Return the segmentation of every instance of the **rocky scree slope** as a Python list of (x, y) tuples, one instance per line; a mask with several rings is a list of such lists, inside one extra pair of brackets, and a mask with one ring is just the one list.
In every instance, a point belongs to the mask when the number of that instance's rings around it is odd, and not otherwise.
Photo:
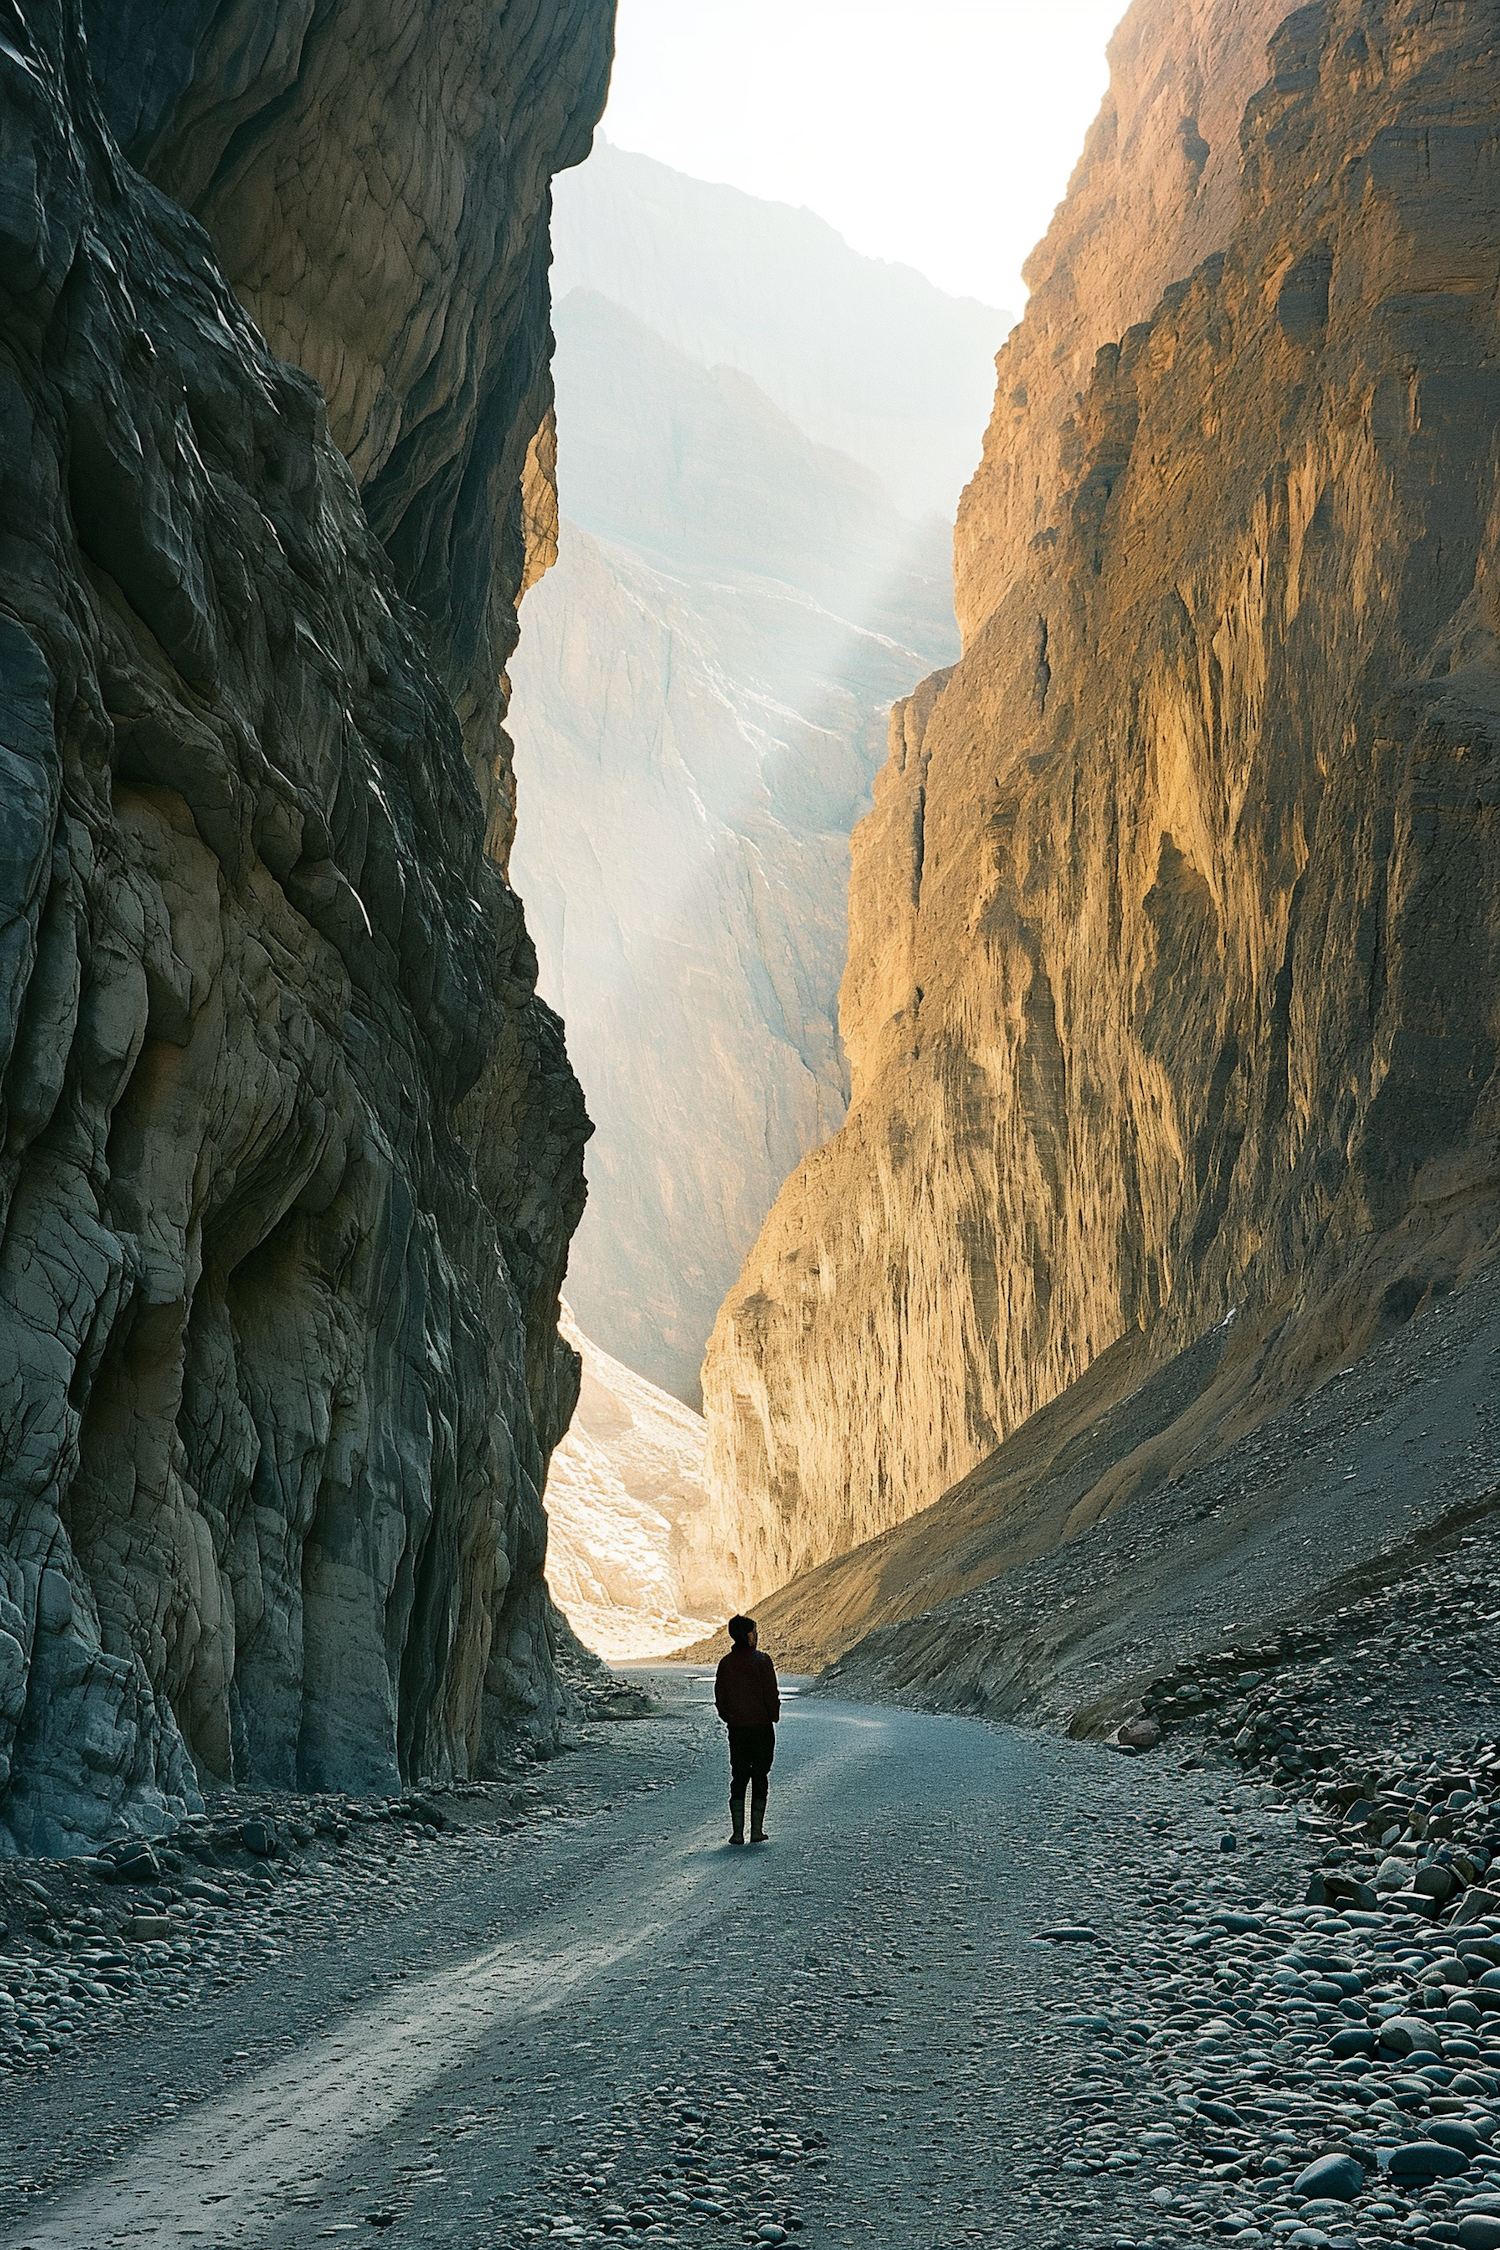
[[(399, 1774), (473, 1772), (516, 1724), (548, 1734), (559, 1710), (539, 1492), (577, 1380), (555, 1316), (587, 1125), (516, 902), (484, 844), (505, 829), (500, 740), (466, 751), (453, 698), (492, 664), (480, 642), (521, 584), (521, 507), (505, 500), (545, 409), (545, 172), (584, 149), (608, 66), (608, 10), (553, 10), (514, 72), (478, 17), (437, 9), (406, 29), (382, 111), (347, 64), (355, 11), (219, 7), (182, 27), (137, 7), (99, 11), (96, 81), (75, 0), (13, 21), (0, 57), (9, 183), (0, 208), (6, 419), (0, 572), (5, 815), (0, 950), (0, 1849), (64, 1851), (192, 1809), (199, 1776), (389, 1789)], [(393, 364), (356, 395), (273, 356), (196, 218), (126, 161), (104, 112), (158, 177), (276, 257), (311, 142), (366, 215), (385, 193), (370, 149), (408, 149), (403, 211), (446, 240), (463, 173), (407, 103), (468, 63), (469, 265), (490, 275), (466, 352), (439, 367), (415, 348), (458, 269), (410, 271), (380, 295)], [(336, 274), (303, 244), (285, 253), (305, 302), (331, 303)], [(225, 166), (255, 158), (280, 202), (229, 185)], [(373, 498), (369, 514), (313, 377)]]
[[(1278, 2240), (1356, 2250), (1389, 2242), (1493, 2250), (1500, 2239), (1500, 1665), (1494, 1628), (1500, 1591), (1500, 1514), (1490, 1502), (1459, 1509), (1308, 1601), (1280, 1627), (1198, 1650), (1149, 1681), (1114, 1743), (1138, 1759), (1141, 1848), (1099, 1881), (1097, 1911), (1046, 1934), (1083, 1967), (1063, 1977), (1050, 2033), (1070, 2059), (1079, 2130), (1057, 2185), (1075, 2217), (1108, 2181), (1144, 2189), (1136, 2228), (1101, 2241)], [(1066, 1637), (1091, 1573), (1078, 1568), (1068, 1589), (1015, 1583), (1009, 1612), (949, 1640), (952, 1664), (968, 1663), (969, 1708), (997, 1712), (1029, 1707), (1015, 1691), (1046, 1636)], [(1146, 1771), (1169, 1766), (1223, 1781), (1223, 1832), (1205, 1860), (1157, 1814)], [(839, 1695), (883, 1692), (873, 1650), (902, 1636), (874, 1634), (828, 1680)], [(1454, 1340), (1425, 1334), (1450, 1316), (1446, 1305), (1336, 1386), (1354, 1394), (1374, 1363), (1423, 1339), (1434, 1364)], [(1075, 1717), (1077, 1731), (1095, 1731), (1122, 1713), (1118, 1693)], [(1120, 1906), (1139, 1887), (1155, 1927), (1125, 1932)], [(1142, 2068), (1156, 2081), (1164, 2114), (1141, 2115)], [(1305, 1869), (1289, 1900), (1281, 1861), (1290, 1845)], [(1088, 1536), (1038, 1567), (1087, 1559)], [(1279, 1544), (1289, 1581), (1298, 1575), (1290, 1541)], [(947, 1678), (934, 1699), (951, 1708), (957, 1683)]]
[(1353, 1364), (1226, 1446), (1223, 1433), (1263, 1359), (1240, 1320), (1225, 1321), (1163, 1367), (1147, 1372), (1145, 1339), (1125, 1339), (931, 1508), (796, 1579), (755, 1606), (769, 1645), (794, 1670), (831, 1672), (840, 1693), (1026, 1719), (1096, 1737), (1130, 1713), (1155, 1677), (1204, 1664), (1236, 1670), (1243, 1647), (1285, 1633), (1315, 1633), (1360, 1590), (1394, 1579), (1498, 1510), (1500, 1441), (1494, 1402), (1500, 1370), (1500, 1271), (1492, 1265)]
[[(841, 1023), (854, 1081), (849, 1121), (788, 1183), (715, 1329), (704, 1376), (720, 1543), (756, 1595), (928, 1506), (1121, 1341), (1139, 1335), (1148, 1373), (1239, 1309), (1245, 1382), (1199, 1454), (1245, 1430), (1428, 1304), (1490, 1256), (1495, 1230), (1494, 575), (1495, 64), (1489, 11), (1333, 1), (1289, 16), (1270, 42), (1268, 79), (1243, 113), (1236, 203), (1223, 136), (1259, 76), (1251, 11), (1141, 1), (1113, 45), (1117, 82), (1039, 263), (1039, 304), (1001, 353), (996, 416), (957, 540), (964, 658), (898, 712), (872, 815), (856, 834)], [(1193, 53), (1221, 118), (1190, 194), (1201, 151), (1165, 129)], [(1165, 217), (1127, 257), (1157, 180)]]

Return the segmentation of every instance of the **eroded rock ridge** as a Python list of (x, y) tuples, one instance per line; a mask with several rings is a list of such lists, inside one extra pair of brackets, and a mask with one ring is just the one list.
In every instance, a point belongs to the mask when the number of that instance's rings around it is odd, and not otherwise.
[(5, 427), (0, 610), (4, 822), (0, 870), (0, 1847), (60, 1851), (193, 1803), (200, 1778), (372, 1788), (405, 1773), (472, 1773), (507, 1729), (552, 1730), (558, 1709), (539, 1491), (578, 1378), (555, 1322), (588, 1125), (515, 899), (496, 864), (508, 837), (508, 754), (498, 719), (528, 525), (545, 540), (547, 174), (583, 154), (608, 70), (610, 10), (584, 0), (522, 23), (519, 12), (221, 6), (185, 19), (145, 5), (89, 10), (67, 0), (13, 23), (0, 55), (6, 157), (0, 219)]
[(965, 655), (898, 710), (873, 813), (856, 834), (842, 1028), (854, 1082), (849, 1121), (788, 1183), (717, 1326), (704, 1373), (716, 1506), (747, 1589), (763, 1590), (927, 1506), (1122, 1338), (1145, 1339), (1139, 1378), (1237, 1308), (1238, 1430), (1465, 1278), (1492, 1250), (1496, 1217), (1495, 546), (1496, 77), (1493, 9), (1338, 0), (1288, 16), (1259, 60), (1267, 10), (1142, 3), (1114, 41), (1115, 86), (1032, 276), (1038, 295), (1000, 358), (995, 420), (960, 518), (958, 600)]

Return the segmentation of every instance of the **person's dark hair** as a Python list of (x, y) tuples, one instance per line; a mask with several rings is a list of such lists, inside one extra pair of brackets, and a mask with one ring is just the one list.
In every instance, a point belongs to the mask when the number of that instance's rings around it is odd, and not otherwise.
[(758, 1630), (754, 1618), (737, 1614), (728, 1621), (728, 1631), (732, 1641), (737, 1646), (742, 1646), (748, 1641), (750, 1634)]

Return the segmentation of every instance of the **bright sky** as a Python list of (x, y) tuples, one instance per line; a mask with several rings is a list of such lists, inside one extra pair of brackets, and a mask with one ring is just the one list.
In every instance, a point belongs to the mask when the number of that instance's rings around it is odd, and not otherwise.
[(1019, 269), (1059, 200), (1107, 81), (1104, 45), (1125, 0), (822, 0), (619, 0), (617, 64), (604, 129), (615, 145), (651, 156), (694, 176), (815, 210), (864, 253), (915, 266), (943, 288), (1019, 312), (1024, 294)]

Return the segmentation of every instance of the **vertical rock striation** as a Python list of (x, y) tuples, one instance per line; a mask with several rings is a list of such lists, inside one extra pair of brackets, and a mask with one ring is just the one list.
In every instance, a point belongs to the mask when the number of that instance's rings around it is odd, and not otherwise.
[(375, 1787), (403, 1772), (472, 1771), (505, 1726), (556, 1724), (540, 1486), (578, 1380), (555, 1319), (587, 1125), (515, 900), (485, 847), (509, 833), (498, 674), (524, 565), (522, 469), (546, 410), (546, 173), (583, 152), (607, 70), (609, 10), (589, 0), (550, 13), (520, 43), (478, 11), (224, 6), (195, 13), (126, 3), (92, 11), (96, 81), (75, 0), (13, 19), (0, 50), (0, 375), (5, 415), (0, 526), (0, 1848), (65, 1850), (193, 1799), (200, 1775)]
[(453, 0), (219, 0), (190, 11), (161, 0), (84, 0), (93, 75), (112, 128), (131, 161), (206, 226), (228, 279), (274, 353), (311, 373), (325, 395), (330, 436), (346, 456), (403, 594), (425, 617), (491, 815), (491, 854), (504, 864), (515, 822), (503, 717), (502, 668), (516, 641), (515, 605), (529, 536), (524, 467), (551, 406), (548, 264), (552, 173), (584, 159), (606, 92), (614, 16), (603, 0), (572, 0), (548, 9), (462, 7)]
[(1139, 0), (1112, 47), (1115, 84), (1033, 273), (1033, 307), (1001, 355), (995, 417), (958, 525), (962, 662), (898, 710), (873, 813), (857, 834), (842, 1024), (854, 1082), (847, 1125), (789, 1181), (716, 1328), (704, 1374), (716, 1508), (747, 1587), (764, 1588), (923, 1509), (1122, 1336), (1144, 1335), (1149, 1366), (1240, 1306), (1246, 1324), (1240, 1424), (1415, 1311), (1493, 1251), (1497, 1218), (1500, 717), (1495, 560), (1500, 158), (1493, 8), (1334, 0), (1289, 15), (1256, 63), (1266, 10)]

